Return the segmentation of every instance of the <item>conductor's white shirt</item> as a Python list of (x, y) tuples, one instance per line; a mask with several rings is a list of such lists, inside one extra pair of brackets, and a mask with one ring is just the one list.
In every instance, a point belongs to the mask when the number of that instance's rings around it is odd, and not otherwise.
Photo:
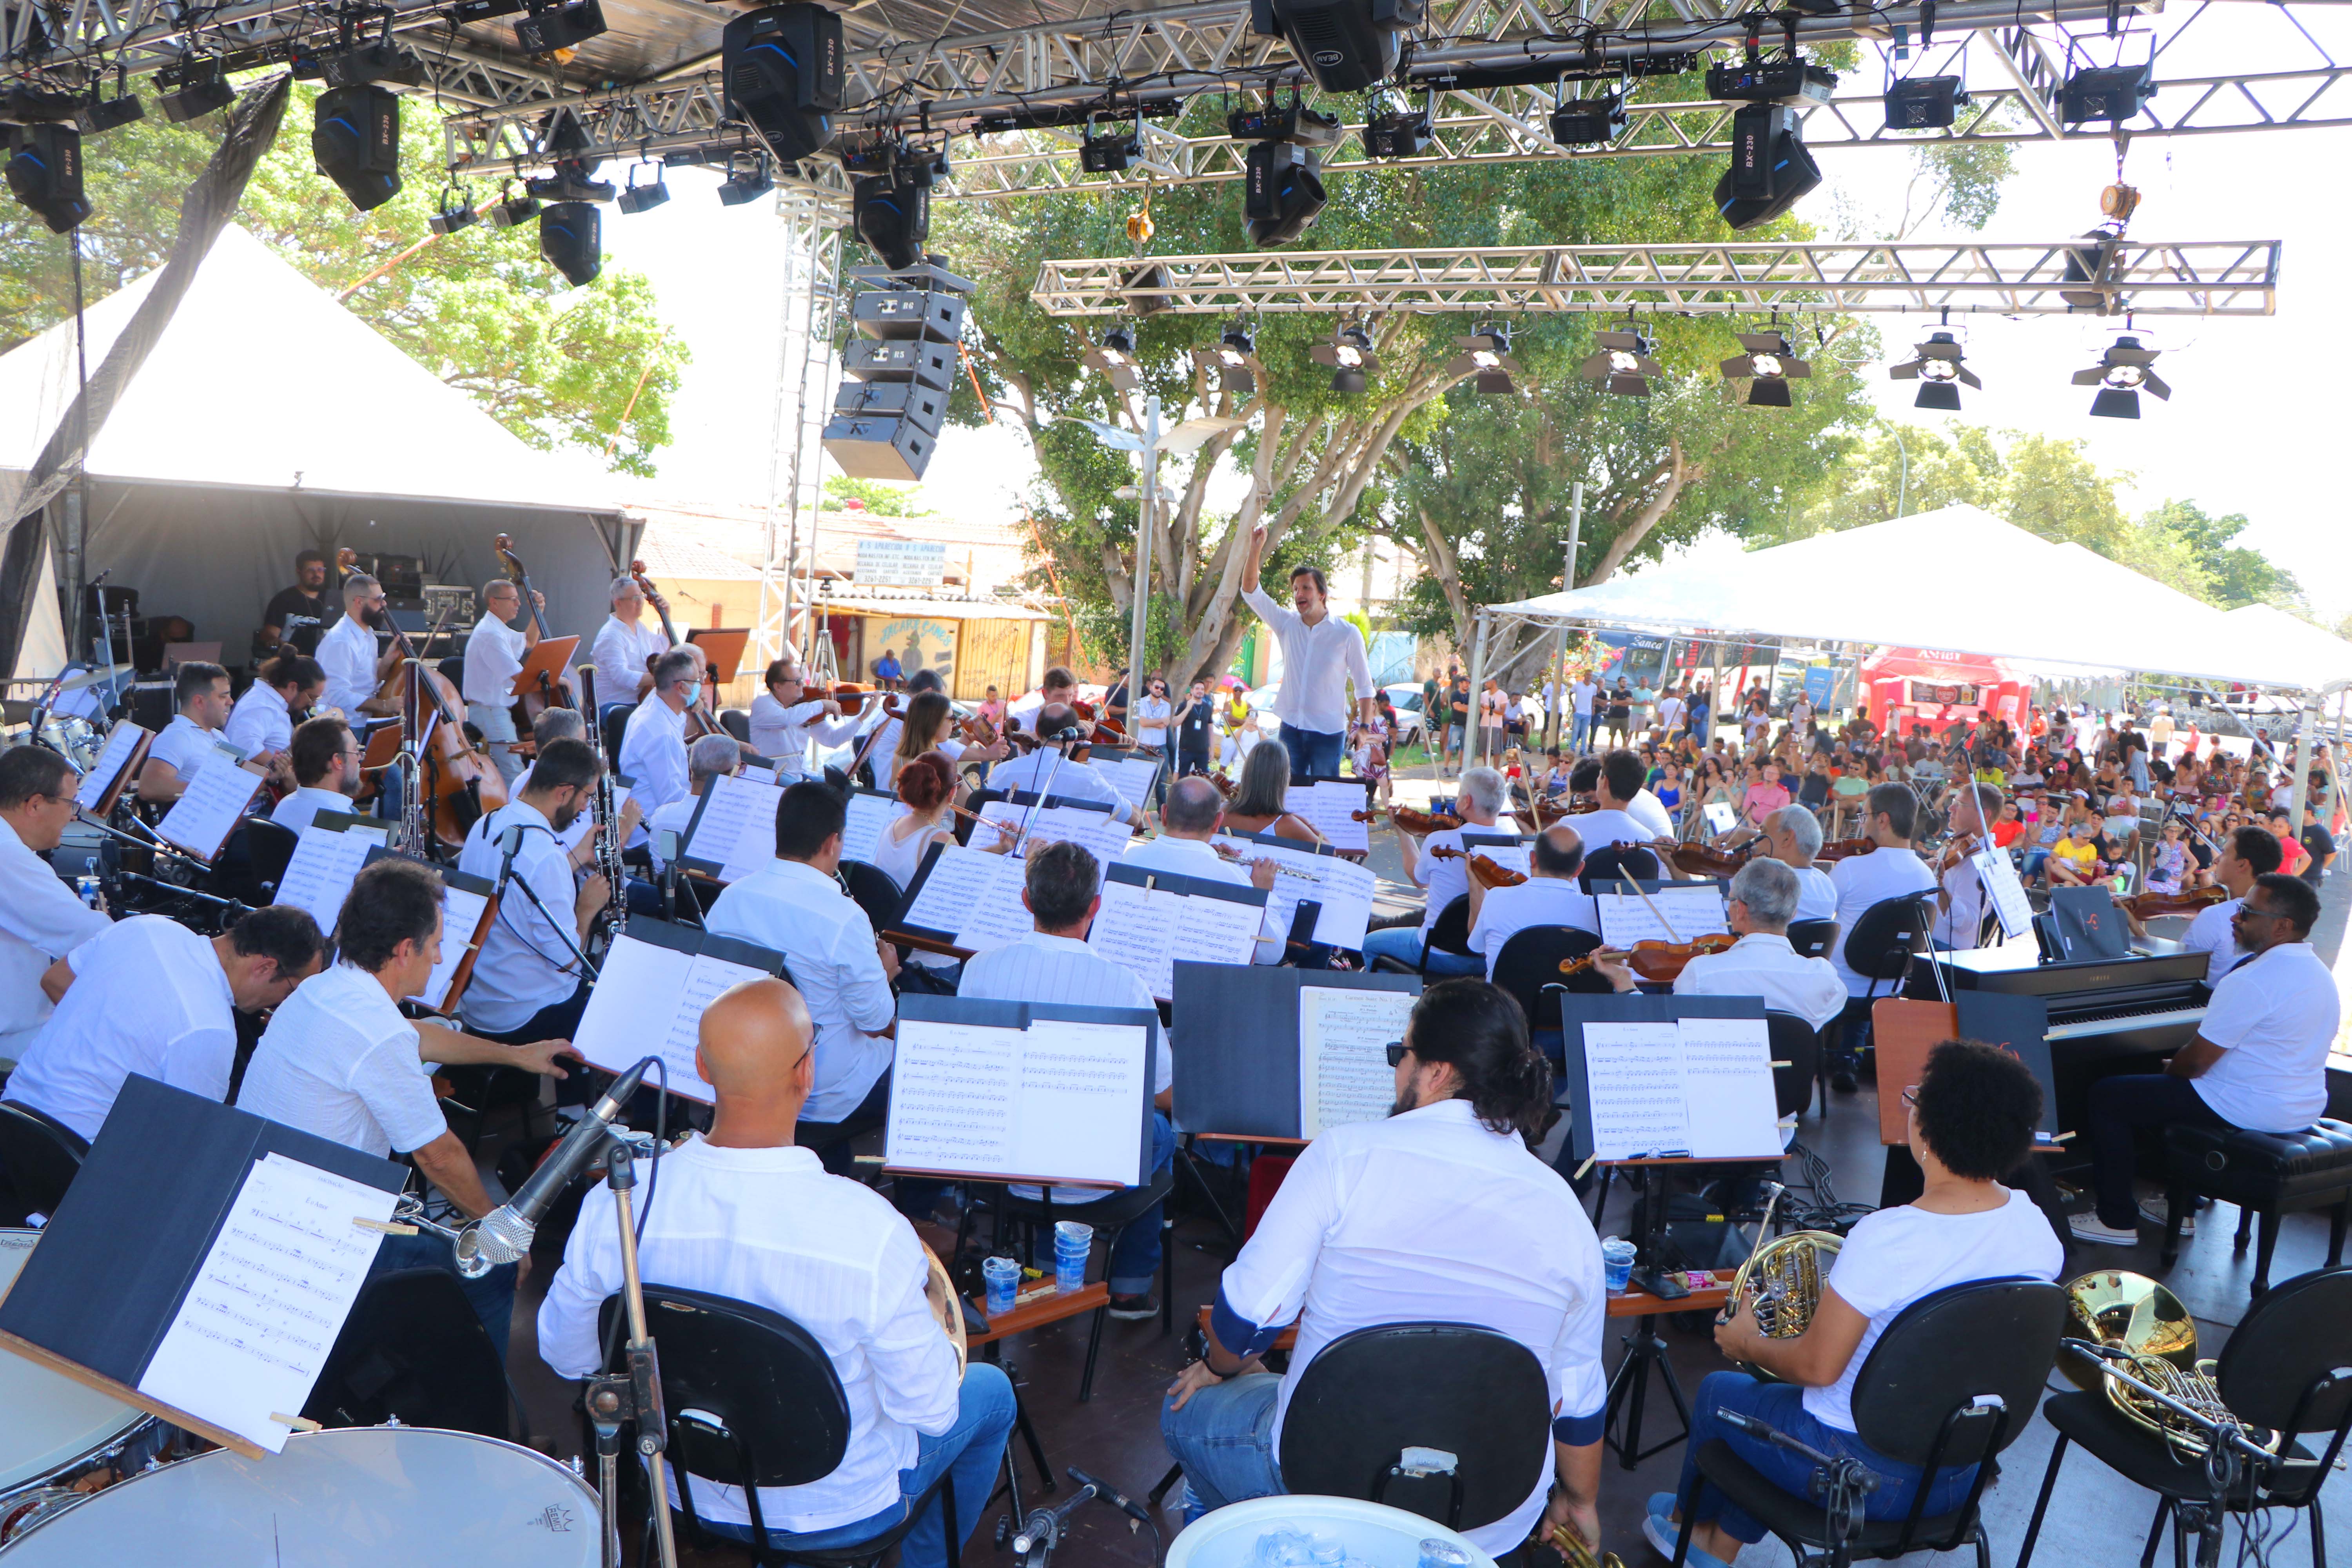
[(648, 675), (648, 661), (667, 651), (669, 646), (656, 627), (649, 627), (641, 623), (625, 624), (609, 614), (592, 643), (591, 659), (595, 670), (597, 706), (635, 704), (638, 700), (639, 682)]
[(1283, 674), (1273, 710), (1284, 724), (1311, 732), (1345, 732), (1349, 720), (1348, 688), (1351, 682), (1357, 700), (1371, 700), (1375, 695), (1362, 634), (1354, 625), (1330, 613), (1310, 627), (1292, 607), (1280, 605), (1255, 584), (1242, 595), (1244, 601), (1276, 632), (1283, 656)]
[[(1489, 1131), (1466, 1100), (1450, 1100), (1387, 1119), (1329, 1129), (1307, 1145), (1220, 1284), (1213, 1321), (1219, 1342), (1235, 1352), (1296, 1321), (1298, 1338), (1277, 1396), (1272, 1443), (1279, 1452), (1280, 1430), (1299, 1375), (1330, 1342), (1359, 1329), (1401, 1322), (1464, 1321), (1507, 1335), (1532, 1352), (1544, 1369), (1556, 1434), (1578, 1446), (1598, 1440), (1607, 1387), (1601, 1359), (1606, 1301), (1598, 1239), (1570, 1190), (1513, 1134)], [(1464, 1533), (1488, 1553), (1506, 1553), (1526, 1538), (1545, 1503), (1552, 1468), (1550, 1436), (1526, 1466), (1538, 1478), (1526, 1500), (1506, 1518)]]
[(804, 997), (814, 1026), (815, 1084), (802, 1114), (808, 1121), (837, 1124), (856, 1110), (891, 1063), (895, 1043), (878, 1033), (893, 1026), (896, 1003), (882, 968), (869, 917), (833, 878), (803, 862), (778, 858), (723, 890), (705, 919), (711, 934), (739, 937), (785, 955), (793, 980)]
[(356, 716), (361, 705), (374, 696), (379, 685), (375, 668), (379, 655), (375, 631), (357, 616), (345, 615), (321, 636), (314, 656), (327, 677), (320, 707), (340, 710), (348, 720)]
[(1674, 994), (1762, 997), (1767, 1009), (1801, 1016), (1818, 1031), (1842, 1011), (1847, 997), (1843, 982), (1828, 960), (1797, 955), (1785, 935), (1751, 931), (1722, 952), (1690, 958), (1673, 985)]
[(16, 1058), (50, 1015), (51, 1005), (37, 982), (50, 964), (113, 926), (107, 915), (88, 907), (49, 862), (26, 846), (12, 825), (0, 818), (0, 1058)]
[(580, 983), (581, 972), (567, 938), (576, 940), (575, 882), (570, 860), (545, 814), (518, 798), (477, 821), (467, 834), (457, 862), (459, 870), (498, 884), (507, 858), (500, 839), (511, 829), (518, 833), (512, 879), (528, 883), (529, 892), (509, 885), (477, 957), (471, 978), (461, 1000), (461, 1014), (471, 1028), (498, 1035), (521, 1028), (538, 1011), (570, 998)]
[(2340, 1021), (2340, 1001), (2332, 973), (2308, 942), (2278, 944), (2238, 964), (2216, 985), (2197, 1031), (2199, 1038), (2221, 1048), (2221, 1055), (2190, 1083), (2209, 1108), (2236, 1127), (2283, 1134), (2306, 1129), (2326, 1110), (2326, 1058)]
[[(661, 1159), (658, 1201), (646, 1208), (638, 1261), (643, 1279), (745, 1302), (788, 1317), (817, 1341), (839, 1378), (850, 1417), (846, 1449), (838, 1466), (817, 1481), (760, 1491), (762, 1518), (770, 1530), (808, 1533), (856, 1522), (898, 1504), (901, 1471), (915, 1466), (920, 1435), (943, 1435), (958, 1417), (960, 1392), (955, 1352), (926, 1302), (928, 1263), (912, 1226), (868, 1186), (825, 1173), (814, 1152), (800, 1147), (716, 1148), (698, 1134)], [(624, 1284), (611, 1189), (599, 1182), (589, 1190), (536, 1322), (541, 1354), (560, 1375), (582, 1378), (602, 1368), (599, 1310)], [(698, 1512), (714, 1521), (750, 1524), (744, 1491), (696, 1476), (691, 1488)], [(639, 1163), (638, 1193), (645, 1194), (650, 1166)]]

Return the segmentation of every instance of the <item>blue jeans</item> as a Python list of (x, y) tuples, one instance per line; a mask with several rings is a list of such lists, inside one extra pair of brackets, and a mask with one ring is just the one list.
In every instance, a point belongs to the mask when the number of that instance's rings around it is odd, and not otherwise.
[(469, 1304), (488, 1333), (502, 1365), (506, 1363), (519, 1276), (518, 1264), (497, 1265), (479, 1279), (467, 1279), (457, 1272), (452, 1244), (435, 1236), (421, 1233), (411, 1237), (386, 1236), (381, 1241), (367, 1278), (371, 1279), (400, 1269), (441, 1268), (456, 1278)]
[(1589, 713), (1576, 713), (1573, 718), (1571, 730), (1570, 743), (1574, 750), (1580, 752), (1585, 748), (1591, 738), (1592, 730), (1592, 716)]
[[(968, 1539), (984, 1510), (1016, 1415), (1013, 1388), (1001, 1366), (978, 1361), (967, 1368), (955, 1422), (940, 1436), (921, 1435), (916, 1465), (900, 1472), (902, 1500), (866, 1519), (828, 1530), (795, 1534), (771, 1529), (768, 1541), (773, 1549), (815, 1551), (855, 1546), (896, 1527), (914, 1501), (946, 1472), (953, 1493), (958, 1531)], [(903, 1540), (898, 1552), (901, 1568), (944, 1568), (946, 1557), (944, 1514), (935, 1500)], [(711, 1521), (704, 1526), (711, 1532), (744, 1543), (753, 1539), (751, 1525)]]
[(1301, 784), (1316, 779), (1339, 778), (1344, 735), (1343, 731), (1308, 731), (1285, 721), (1279, 733), (1289, 759), (1292, 783)]
[[(1106, 1278), (1109, 1292), (1115, 1296), (1150, 1295), (1162, 1259), (1163, 1204), (1157, 1204), (1116, 1232), (1108, 1261)], [(1154, 1178), (1170, 1165), (1175, 1143), (1175, 1132), (1166, 1113), (1153, 1111), (1151, 1173)], [(1050, 1274), (1055, 1268), (1053, 1232), (1041, 1229), (1036, 1239), (1035, 1266)], [(1087, 1203), (1064, 1205), (1057, 1202), (1054, 1212), (1061, 1217), (1086, 1224)]]
[(1163, 1402), (1161, 1430), (1170, 1456), (1184, 1471), (1186, 1486), (1184, 1511), (1187, 1524), (1219, 1507), (1286, 1492), (1273, 1448), (1274, 1420), (1281, 1378), (1268, 1372), (1237, 1376), (1196, 1391), (1181, 1410), (1172, 1408), (1172, 1401)]
[[(1801, 1388), (1761, 1382), (1738, 1371), (1717, 1371), (1706, 1376), (1695, 1395), (1677, 1497), (1686, 1502), (1697, 1472), (1696, 1456), (1707, 1442), (1720, 1440), (1772, 1484), (1798, 1498), (1808, 1497), (1814, 1467), (1801, 1455), (1735, 1429), (1718, 1418), (1725, 1409), (1759, 1418), (1781, 1433), (1826, 1454), (1854, 1458), (1885, 1479), (1877, 1490), (1865, 1495), (1864, 1517), (1874, 1521), (1906, 1517), (1921, 1476), (1920, 1468), (1881, 1456), (1853, 1434), (1828, 1426), (1804, 1409)], [(1693, 1511), (1700, 1522), (1714, 1522), (1743, 1543), (1763, 1540), (1766, 1529), (1730, 1502), (1723, 1492), (1709, 1486)], [(1975, 1466), (1940, 1470), (1929, 1493), (1924, 1517), (1932, 1518), (1959, 1506), (1974, 1479)]]
[[(1401, 926), (1367, 932), (1362, 952), (1368, 969), (1376, 958), (1386, 956), (1413, 967), (1422, 964), (1423, 941), (1420, 928)], [(1457, 954), (1443, 950), (1433, 950), (1428, 953), (1427, 970), (1431, 974), (1445, 976), (1466, 975), (1485, 976), (1486, 967), (1484, 956)]]

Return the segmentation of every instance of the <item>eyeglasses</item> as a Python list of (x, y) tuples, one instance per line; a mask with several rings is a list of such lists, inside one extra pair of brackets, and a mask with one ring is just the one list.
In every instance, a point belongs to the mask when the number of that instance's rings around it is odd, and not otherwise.
[(1412, 1048), (1402, 1041), (1391, 1041), (1384, 1047), (1388, 1063), (1392, 1068), (1402, 1064), (1404, 1058)]
[(1911, 1086), (1900, 1090), (1900, 1101), (1905, 1107), (1916, 1109), (1918, 1092), (1918, 1086)]

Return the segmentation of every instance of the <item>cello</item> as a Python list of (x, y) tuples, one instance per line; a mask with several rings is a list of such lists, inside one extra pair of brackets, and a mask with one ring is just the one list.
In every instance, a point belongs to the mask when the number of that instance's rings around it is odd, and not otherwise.
[[(402, 661), (380, 690), (396, 695), (405, 745), (415, 753), (417, 772), (415, 809), (426, 830), (445, 847), (459, 849), (473, 821), (507, 805), (509, 797), (503, 775), (467, 737), (464, 702), (447, 679), (420, 660), (403, 632), (395, 625), (390, 629), (394, 646)], [(411, 670), (420, 679), (410, 681)]]
[[(630, 576), (644, 595), (656, 609), (666, 642), (672, 647), (686, 646), (677, 636), (667, 605), (646, 572), (643, 560), (633, 559), (630, 563)], [(687, 711), (683, 738), (688, 744), (702, 736), (726, 732), (700, 697)]]

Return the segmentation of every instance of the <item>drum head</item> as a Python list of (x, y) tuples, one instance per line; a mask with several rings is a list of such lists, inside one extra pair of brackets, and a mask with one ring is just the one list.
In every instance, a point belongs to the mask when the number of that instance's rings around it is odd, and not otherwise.
[[(105, 1447), (150, 1418), (144, 1413), (16, 1354), (0, 1352), (0, 1494), (22, 1486)], [(37, 1230), (0, 1229), (0, 1293), (11, 1287), (40, 1236)]]
[(568, 1467), (523, 1447), (468, 1434), (423, 1428), (368, 1427), (297, 1434), (276, 1457), (254, 1460), (220, 1449), (133, 1477), (38, 1524), (0, 1552), (8, 1568), (85, 1568), (97, 1563), (169, 1563), (176, 1568), (245, 1568), (279, 1563), (318, 1568), (596, 1568), (601, 1556), (595, 1495)]

